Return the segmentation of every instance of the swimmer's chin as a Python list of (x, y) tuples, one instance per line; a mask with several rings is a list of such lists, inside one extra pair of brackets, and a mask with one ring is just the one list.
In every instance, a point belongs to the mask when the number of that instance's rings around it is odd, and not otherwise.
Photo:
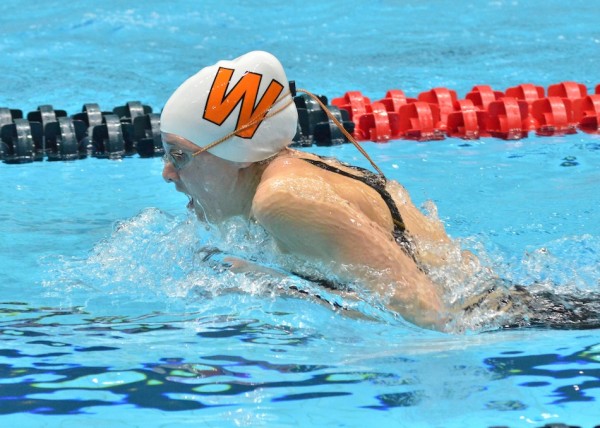
[(207, 222), (207, 219), (204, 211), (201, 206), (198, 205), (195, 200), (191, 197), (189, 197), (189, 201), (186, 206), (186, 207), (189, 211), (194, 213), (199, 221), (203, 222)]
[(186, 206), (187, 210), (188, 210), (192, 212), (201, 220), (203, 220), (204, 214), (203, 216), (203, 211), (197, 205), (195, 200), (190, 196), (187, 197), (189, 197), (189, 201)]

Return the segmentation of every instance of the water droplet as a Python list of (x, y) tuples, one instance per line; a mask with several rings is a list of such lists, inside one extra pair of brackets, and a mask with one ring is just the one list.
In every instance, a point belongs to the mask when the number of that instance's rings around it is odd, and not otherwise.
[(566, 156), (561, 164), (561, 166), (565, 167), (569, 167), (576, 166), (579, 164), (576, 160), (576, 157), (574, 156)]
[(576, 166), (580, 163), (572, 161), (571, 161), (565, 161), (561, 163), (561, 166), (565, 167), (569, 167)]

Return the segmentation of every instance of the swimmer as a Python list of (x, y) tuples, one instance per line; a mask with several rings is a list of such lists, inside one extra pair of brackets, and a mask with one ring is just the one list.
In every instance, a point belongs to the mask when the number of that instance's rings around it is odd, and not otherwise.
[[(343, 282), (358, 284), (378, 294), (388, 306), (408, 321), (426, 328), (442, 330), (457, 313), (443, 300), (447, 291), (443, 282), (432, 278), (429, 272), (456, 261), (449, 253), (454, 248), (441, 223), (425, 215), (413, 204), (407, 191), (399, 183), (386, 180), (382, 175), (344, 164), (336, 160), (289, 148), (297, 129), (297, 112), (288, 81), (282, 66), (273, 55), (256, 50), (231, 61), (222, 61), (201, 70), (182, 84), (168, 100), (161, 115), (161, 131), (165, 153), (164, 179), (189, 196), (190, 205), (200, 220), (217, 225), (231, 217), (241, 216), (262, 226), (275, 241), (280, 252), (326, 268)], [(455, 270), (466, 277), (479, 269), (477, 258), (464, 251), (460, 258), (461, 268)], [(499, 292), (487, 293), (466, 303), (466, 311), (473, 311)], [(232, 262), (232, 269), (248, 269), (242, 261)], [(508, 300), (502, 296), (487, 305), (497, 305)]]

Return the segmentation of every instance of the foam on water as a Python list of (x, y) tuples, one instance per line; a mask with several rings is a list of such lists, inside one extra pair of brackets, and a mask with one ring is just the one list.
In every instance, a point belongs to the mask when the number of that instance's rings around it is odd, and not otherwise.
[[(233, 305), (243, 313), (247, 298), (264, 299), (267, 307), (282, 299), (307, 299), (315, 305), (322, 304), (333, 312), (395, 324), (407, 325), (397, 314), (385, 309), (385, 297), (365, 290), (359, 282), (351, 285), (353, 293), (336, 292), (289, 273), (296, 270), (339, 284), (338, 278), (328, 273), (327, 266), (301, 261), (292, 256), (279, 254), (273, 241), (260, 226), (239, 218), (231, 219), (219, 228), (209, 226), (196, 220), (191, 212), (186, 216), (173, 216), (152, 207), (129, 219), (117, 223), (111, 235), (95, 245), (86, 257), (62, 257), (46, 260), (49, 276), (44, 282), (48, 296), (61, 298), (63, 306), (87, 305), (127, 308), (128, 313), (148, 313), (149, 308), (168, 312), (178, 307), (191, 311), (214, 315), (227, 315), (222, 310)], [(443, 246), (446, 265), (428, 268), (429, 275), (445, 289), (445, 301), (457, 309), (474, 296), (485, 293), (501, 274), (502, 279), (527, 286), (533, 292), (550, 291), (557, 294), (586, 295), (586, 290), (593, 290), (600, 276), (597, 263), (590, 263), (587, 270), (578, 269), (579, 263), (570, 267), (569, 260), (555, 254), (567, 254), (577, 248), (578, 253), (589, 255), (591, 261), (598, 257), (599, 243), (590, 236), (564, 238), (525, 256), (515, 269), (502, 255), (490, 252), (473, 238), (458, 240)], [(500, 328), (510, 314), (500, 314), (488, 307), (465, 317), (461, 312), (446, 329), (450, 332), (479, 331)], [(437, 221), (434, 203), (428, 202), (427, 207), (431, 219)], [(467, 256), (463, 248), (469, 248), (477, 253), (479, 260)], [(244, 268), (237, 274), (232, 267), (238, 260)], [(431, 251), (441, 251), (439, 245)]]
[[(260, 227), (239, 219), (233, 219), (218, 229), (200, 223), (190, 214), (186, 217), (174, 217), (156, 209), (147, 209), (134, 218), (117, 223), (110, 237), (96, 244), (87, 257), (64, 257), (47, 259), (48, 278), (44, 282), (48, 295), (63, 298), (65, 306), (72, 306), (74, 301), (99, 299), (111, 302), (111, 306), (141, 304), (141, 310), (148, 311), (148, 304), (161, 308), (184, 305), (188, 310), (196, 307), (208, 313), (217, 312), (239, 298), (238, 304), (243, 304), (245, 295), (265, 300), (266, 307), (281, 296), (302, 299), (311, 298), (313, 302), (322, 304), (332, 311), (342, 305), (352, 313), (361, 303), (354, 298), (344, 298), (332, 291), (325, 290), (315, 284), (282, 270), (281, 266), (293, 265), (296, 261), (276, 253), (273, 242)], [(230, 258), (238, 258), (255, 264), (249, 273), (233, 273)], [(392, 319), (396, 318), (373, 309), (378, 317)], [(266, 273), (256, 271), (256, 267), (266, 269)], [(370, 310), (365, 307), (363, 316)], [(315, 272), (321, 270), (314, 266)]]

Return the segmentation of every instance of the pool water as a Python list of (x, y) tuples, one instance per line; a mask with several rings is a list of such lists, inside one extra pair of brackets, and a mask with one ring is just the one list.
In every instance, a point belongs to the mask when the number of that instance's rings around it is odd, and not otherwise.
[[(271, 243), (258, 228), (233, 220), (223, 235), (204, 227), (186, 213), (186, 198), (161, 180), (162, 160), (133, 157), (118, 161), (94, 159), (0, 166), (0, 401), (0, 421), (3, 426), (365, 426), (482, 427), (495, 425), (538, 426), (558, 421), (589, 428), (600, 423), (600, 334), (595, 330), (525, 330), (439, 333), (416, 328), (367, 300), (354, 305), (352, 316), (341, 315), (326, 303), (285, 292), (293, 286), (314, 292), (317, 286), (292, 276), (280, 282), (229, 273), (211, 252), (214, 246), (229, 254), (275, 262)], [(3, 88), (0, 105), (30, 111), (45, 103), (75, 114), (85, 102), (97, 102), (106, 110), (135, 98), (159, 110), (173, 89), (201, 66), (254, 49), (265, 49), (277, 55), (298, 85), (333, 98), (355, 88), (375, 100), (397, 87), (413, 96), (438, 85), (453, 88), (462, 96), (477, 83), (501, 89), (530, 81), (543, 86), (571, 79), (592, 88), (599, 83), (600, 39), (598, 13), (590, 2), (470, 2), (459, 8), (441, 1), (411, 2), (378, 1), (366, 6), (333, 0), (314, 4), (262, 2), (260, 7), (246, 2), (150, 2), (125, 8), (113, 0), (98, 5), (47, 3), (41, 7), (11, 0), (0, 5)], [(598, 217), (600, 170), (600, 136), (580, 133), (561, 137), (530, 137), (519, 141), (449, 139), (433, 142), (393, 141), (387, 144), (363, 144), (388, 177), (405, 184), (417, 206), (434, 204), (449, 234), (504, 277), (518, 283), (551, 282), (559, 289), (597, 291), (600, 286), (600, 224)], [(309, 148), (359, 166), (368, 166), (352, 146)]]

